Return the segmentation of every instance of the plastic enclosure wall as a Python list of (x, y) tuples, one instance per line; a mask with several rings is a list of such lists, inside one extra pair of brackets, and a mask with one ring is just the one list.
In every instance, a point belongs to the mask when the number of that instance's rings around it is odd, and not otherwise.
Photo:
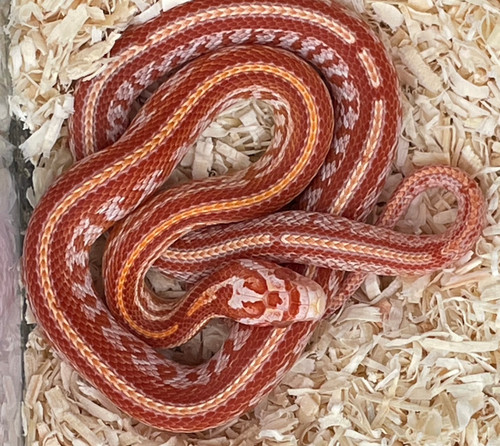
[[(19, 224), (16, 188), (14, 178), (11, 173), (12, 167), (13, 146), (9, 142), (9, 132), (10, 118), (8, 110), (9, 81), (7, 66), (7, 49), (8, 41), (4, 33), (0, 30), (0, 445), (16, 446), (22, 444), (21, 413), (22, 383), (22, 343), (20, 326), (22, 319), (22, 298), (18, 288), (19, 266)], [(3, 28), (7, 21), (10, 3), (0, 1), (0, 27)]]

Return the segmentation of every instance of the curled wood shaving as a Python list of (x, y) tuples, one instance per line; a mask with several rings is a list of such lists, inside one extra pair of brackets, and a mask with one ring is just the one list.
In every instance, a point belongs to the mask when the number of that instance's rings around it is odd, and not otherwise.
[(404, 21), (404, 17), (397, 7), (383, 2), (375, 2), (372, 6), (376, 15), (378, 19), (382, 21), (391, 27), (391, 29), (396, 29), (402, 25)]
[(417, 49), (411, 46), (409, 46), (399, 53), (402, 61), (406, 66), (415, 76), (420, 84), (431, 92), (436, 93), (442, 89), (442, 82), (439, 76), (435, 74), (423, 58)]
[[(194, 445), (381, 445), (466, 445), (497, 444), (500, 440), (497, 420), (500, 410), (498, 311), (500, 295), (498, 260), (500, 249), (499, 173), (500, 165), (500, 75), (499, 32), (500, 8), (496, 0), (405, 0), (394, 2), (363, 0), (340, 1), (378, 26), (376, 30), (386, 44), (397, 67), (403, 92), (403, 132), (393, 170), (373, 219), (403, 176), (424, 164), (457, 164), (478, 180), (488, 200), (487, 227), (476, 247), (453, 268), (419, 278), (370, 277), (335, 321), (322, 321), (303, 357), (278, 387), (249, 414), (213, 431), (190, 435), (172, 435), (149, 428), (120, 413), (104, 396), (81, 380), (71, 368), (56, 358), (37, 329), (31, 334), (25, 357), (27, 381), (23, 414), (27, 444)], [(33, 139), (23, 147), (25, 156), (37, 164), (30, 199), (35, 204), (42, 192), (71, 162), (66, 149), (65, 116), (71, 112), (71, 80), (96, 74), (107, 61), (103, 57), (128, 23), (147, 20), (172, 5), (166, 1), (137, 0), (66, 3), (59, 0), (20, 0), (13, 8), (9, 30), (11, 37), (10, 69), (15, 87), (10, 109), (32, 131)], [(179, 182), (243, 168), (259, 156), (272, 137), (272, 113), (263, 104), (246, 102), (218, 118), (204, 133), (197, 144), (186, 156), (169, 182)], [(418, 233), (442, 232), (454, 218), (453, 197), (431, 190), (413, 203), (398, 231)], [(205, 347), (204, 358), (216, 350), (224, 335), (224, 327), (214, 326), (184, 349), (186, 355), (198, 351), (201, 343)], [(175, 284), (151, 278), (160, 291), (175, 288)], [(69, 15), (78, 26), (67, 31)], [(61, 37), (65, 29), (72, 37), (66, 44)]]

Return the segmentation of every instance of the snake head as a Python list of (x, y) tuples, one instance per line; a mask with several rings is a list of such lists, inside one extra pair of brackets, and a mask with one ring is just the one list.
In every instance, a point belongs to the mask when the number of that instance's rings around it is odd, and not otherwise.
[(227, 316), (243, 324), (262, 326), (283, 326), (295, 322), (320, 320), (325, 311), (327, 298), (322, 288), (315, 282), (291, 270), (269, 262), (257, 260), (238, 260), (235, 265), (238, 269), (238, 277), (233, 276), (231, 286), (231, 294), (227, 300)]

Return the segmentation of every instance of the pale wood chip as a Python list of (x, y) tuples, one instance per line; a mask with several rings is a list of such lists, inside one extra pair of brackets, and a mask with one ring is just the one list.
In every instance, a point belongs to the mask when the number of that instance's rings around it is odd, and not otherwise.
[(436, 93), (442, 90), (442, 82), (439, 76), (435, 74), (431, 68), (426, 63), (416, 48), (407, 46), (400, 53), (401, 60), (416, 77), (421, 85), (433, 93)]
[(398, 8), (392, 5), (382, 2), (375, 2), (372, 6), (378, 18), (384, 22), (388, 25), (393, 29), (396, 29), (401, 26), (404, 21), (404, 17), (398, 9)]
[(68, 412), (63, 413), (63, 419), (67, 424), (69, 428), (70, 428), (82, 436), (89, 444), (97, 446), (105, 445), (104, 441), (97, 436), (92, 431), (87, 425), (86, 421), (81, 416)]

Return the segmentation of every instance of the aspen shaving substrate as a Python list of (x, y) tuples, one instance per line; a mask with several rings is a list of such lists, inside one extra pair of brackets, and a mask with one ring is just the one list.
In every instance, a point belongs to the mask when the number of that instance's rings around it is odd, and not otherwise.
[[(480, 445), (500, 443), (500, 362), (499, 345), (500, 286), (498, 265), (500, 246), (499, 178), (500, 162), (500, 3), (496, 0), (401, 0), (397, 2), (342, 0), (343, 4), (361, 14), (379, 34), (392, 55), (400, 77), (405, 123), (392, 173), (380, 201), (384, 202), (401, 178), (420, 166), (439, 163), (459, 166), (478, 180), (488, 200), (488, 226), (476, 247), (453, 268), (419, 278), (381, 278), (372, 275), (334, 321), (323, 321), (303, 356), (279, 386), (250, 413), (222, 428), (194, 435), (174, 435), (152, 429), (128, 418), (54, 355), (37, 328), (31, 334), (25, 356), (27, 382), (23, 407), (24, 425), (28, 445), (258, 445)], [(12, 114), (23, 121), (32, 135), (21, 147), (26, 158), (36, 165), (29, 199), (34, 205), (52, 180), (72, 163), (67, 150), (66, 120), (72, 111), (71, 82), (97, 73), (106, 64), (106, 54), (129, 23), (142, 23), (178, 2), (143, 0), (62, 2), (57, 0), (18, 0), (13, 3), (9, 31), (11, 40), (10, 67), (15, 92), (10, 101)], [(255, 154), (266, 147), (273, 133), (269, 110), (260, 103), (247, 103), (219, 118), (204, 134), (176, 171), (173, 182), (245, 167)], [(398, 230), (417, 233), (439, 233), (454, 219), (453, 197), (433, 190), (415, 201)], [(225, 331), (216, 325), (203, 334), (204, 355), (217, 348)], [(200, 336), (185, 349), (195, 353)], [(156, 286), (172, 290), (176, 285), (167, 281)]]

